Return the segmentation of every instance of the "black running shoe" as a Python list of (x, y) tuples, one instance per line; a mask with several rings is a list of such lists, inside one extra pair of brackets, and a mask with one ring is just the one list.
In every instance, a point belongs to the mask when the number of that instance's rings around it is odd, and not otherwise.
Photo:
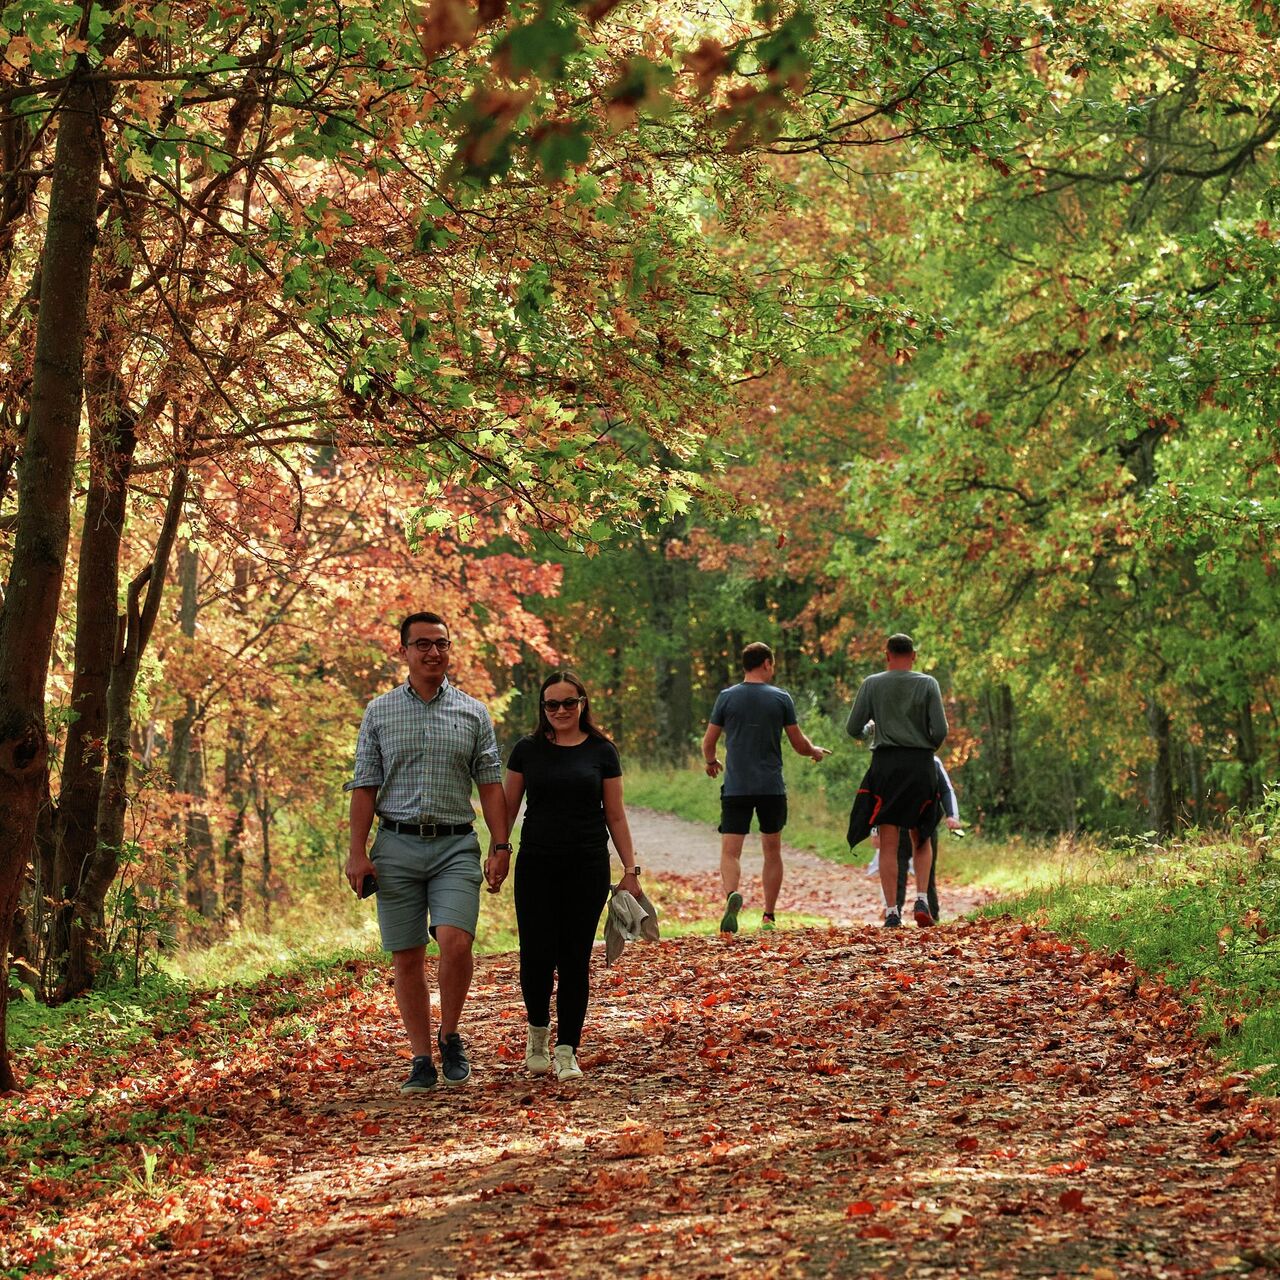
[(401, 1093), (425, 1092), (435, 1087), (437, 1083), (437, 1070), (430, 1056), (415, 1056), (412, 1061), (412, 1067), (410, 1075), (401, 1087)]
[(931, 913), (926, 898), (918, 897), (913, 912), (915, 921), (919, 927), (931, 927), (936, 923)]
[(899, 911), (896, 908), (886, 909), (883, 927), (890, 929), (897, 929), (901, 927), (901, 919)]
[(446, 1035), (438, 1035), (438, 1043), (441, 1056), (443, 1077), (446, 1084), (458, 1084), (466, 1081), (471, 1076), (471, 1066), (461, 1037), (457, 1032)]

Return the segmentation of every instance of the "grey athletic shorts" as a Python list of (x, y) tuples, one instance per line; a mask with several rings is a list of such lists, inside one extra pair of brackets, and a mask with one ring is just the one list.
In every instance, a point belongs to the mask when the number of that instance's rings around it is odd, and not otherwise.
[(479, 840), (474, 832), (428, 839), (391, 832), (380, 827), (369, 854), (377, 876), (377, 912), (383, 948), (391, 953), (424, 946), (440, 925), (453, 926), (475, 936), (478, 918), (480, 888), (482, 881)]

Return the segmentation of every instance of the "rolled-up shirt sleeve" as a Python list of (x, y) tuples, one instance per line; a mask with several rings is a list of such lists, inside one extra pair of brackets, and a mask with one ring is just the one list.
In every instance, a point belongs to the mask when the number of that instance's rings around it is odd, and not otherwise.
[(471, 776), (477, 784), (498, 783), (502, 782), (502, 773), (501, 762), (492, 721), (487, 712), (482, 709), (482, 723), (477, 727), (476, 745), (471, 764)]
[(344, 786), (345, 791), (366, 787), (380, 787), (386, 778), (377, 726), (369, 708), (365, 711), (357, 741), (353, 777)]

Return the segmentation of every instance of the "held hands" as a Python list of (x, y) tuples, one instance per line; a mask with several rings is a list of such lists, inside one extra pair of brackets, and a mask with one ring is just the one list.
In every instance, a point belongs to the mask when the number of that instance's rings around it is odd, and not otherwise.
[(722, 766), (718, 759), (714, 759), (709, 761), (705, 761), (705, 770), (708, 777), (716, 778), (721, 771)]
[(488, 893), (497, 894), (508, 876), (511, 856), (510, 850), (497, 850), (491, 849), (485, 864), (484, 873)]

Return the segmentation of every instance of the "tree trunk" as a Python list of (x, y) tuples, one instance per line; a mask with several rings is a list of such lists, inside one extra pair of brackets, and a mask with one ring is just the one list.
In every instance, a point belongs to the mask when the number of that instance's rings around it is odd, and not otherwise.
[[(246, 776), (247, 745), (243, 717), (233, 712), (234, 722), (228, 731), (228, 741), (224, 757), (224, 792), (232, 807), (232, 819), (223, 841), (223, 892), (225, 911), (239, 921), (243, 919), (244, 905), (244, 838), (249, 800)], [(237, 613), (243, 615), (246, 605), (249, 581), (249, 560), (238, 556), (235, 562), (232, 603)]]
[[(271, 838), (271, 823), (272, 811), (269, 778), (269, 768), (264, 760), (261, 771), (254, 770), (255, 806), (260, 825), (261, 839), (261, 871), (260, 894), (263, 932), (269, 932), (271, 925), (271, 909), (270, 882), (272, 871)], [(262, 748), (264, 756), (268, 748), (264, 742)]]
[[(58, 996), (65, 1001), (89, 989), (97, 971), (105, 899), (117, 874), (124, 847), (132, 723), (132, 703), (143, 653), (149, 640), (162, 598), (166, 571), (185, 500), (187, 469), (179, 466), (174, 476), (152, 563), (129, 585), (125, 615), (118, 619), (107, 702), (106, 751), (94, 822), (96, 838), (84, 865), (76, 892), (69, 906), (68, 944), (64, 975)], [(139, 604), (144, 587), (147, 592), (145, 604)]]
[(1002, 684), (984, 689), (983, 700), (987, 730), (984, 754), (989, 758), (990, 814), (994, 817), (1008, 817), (1016, 811), (1016, 776), (1014, 746), (1014, 705), (1012, 692), (1008, 684)]
[(186, 825), (186, 900), (188, 907), (208, 923), (213, 923), (219, 916), (216, 864), (207, 806), (206, 768), (202, 726), (198, 724), (192, 728), (188, 761), (187, 789), (190, 799)]
[(1251, 703), (1246, 697), (1237, 709), (1237, 758), (1242, 766), (1241, 786), (1238, 802), (1242, 808), (1248, 808), (1260, 799), (1257, 768), (1259, 756)]
[(683, 526), (667, 526), (659, 537), (656, 560), (653, 566), (652, 621), (661, 647), (655, 660), (656, 748), (659, 757), (673, 763), (684, 762), (691, 748), (692, 732), (692, 659), (689, 629), (689, 562), (669, 556), (670, 543), (686, 535)]
[[(75, 716), (68, 729), (57, 811), (52, 889), (58, 900), (49, 941), (55, 968), (61, 969), (70, 950), (74, 907), (99, 839), (97, 820), (103, 784), (108, 726), (108, 697), (119, 647), (117, 602), (120, 556), (126, 510), (128, 477), (137, 440), (136, 421), (129, 413), (95, 412), (90, 390), (90, 475), (79, 560), (74, 671), (70, 704)], [(71, 981), (72, 995), (85, 988)]]
[(17, 523), (10, 577), (0, 621), (0, 1090), (12, 1089), (16, 1082), (8, 1059), (5, 1017), (8, 996), (7, 955), (22, 876), (31, 855), (48, 762), (44, 696), (69, 539), (71, 489), (81, 411), (88, 294), (95, 244), (102, 145), (99, 116), (109, 92), (105, 86), (82, 83), (89, 64), (80, 56), (60, 110), (44, 246), (31, 407), (19, 473)]
[[(213, 849), (205, 803), (205, 766), (199, 721), (200, 711), (196, 698), (188, 693), (183, 714), (174, 724), (170, 763), (171, 778), (176, 789), (189, 797), (183, 835), (184, 846), (185, 898), (188, 907), (207, 921), (216, 918), (217, 891), (213, 879)], [(179, 570), (182, 592), (179, 620), (182, 635), (194, 638), (198, 610), (199, 556), (189, 544), (180, 551)]]
[(1167, 711), (1156, 697), (1147, 701), (1146, 712), (1149, 730), (1155, 749), (1155, 757), (1152, 764), (1149, 803), (1152, 828), (1162, 836), (1172, 835), (1175, 828), (1175, 810), (1173, 796), (1173, 776), (1170, 727), (1170, 718)]

